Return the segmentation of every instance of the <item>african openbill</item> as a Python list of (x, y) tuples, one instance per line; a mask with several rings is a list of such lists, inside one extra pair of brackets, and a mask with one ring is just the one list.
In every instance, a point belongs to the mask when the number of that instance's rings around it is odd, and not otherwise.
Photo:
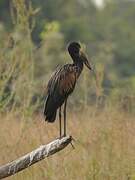
[(55, 121), (56, 117), (57, 110), (59, 109), (59, 118), (60, 134), (60, 138), (62, 135), (61, 122), (61, 108), (64, 103), (64, 134), (63, 136), (66, 136), (66, 110), (67, 100), (68, 96), (72, 93), (75, 87), (76, 83), (77, 80), (81, 73), (83, 69), (83, 65), (85, 64), (88, 68), (90, 70), (92, 69), (88, 61), (87, 57), (83, 52), (79, 43), (77, 42), (71, 42), (68, 47), (68, 51), (73, 61), (73, 63), (72, 64), (68, 64), (61, 66), (58, 67), (53, 74), (50, 79), (47, 86), (47, 95), (46, 97), (44, 111), (45, 121), (52, 123)]

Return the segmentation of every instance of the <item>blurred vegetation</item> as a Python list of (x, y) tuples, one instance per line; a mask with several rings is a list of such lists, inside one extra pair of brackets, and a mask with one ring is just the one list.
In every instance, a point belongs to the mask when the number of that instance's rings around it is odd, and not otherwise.
[[(73, 113), (68, 113), (68, 133), (72, 133), (72, 134), (76, 141), (74, 142), (75, 148), (74, 150), (70, 145), (64, 150), (49, 158), (40, 162), (13, 176), (6, 179), (11, 180), (58, 180), (127, 180), (135, 180), (135, 132), (135, 124), (134, 117), (126, 113), (112, 110), (112, 108), (108, 108), (99, 114), (93, 115), (94, 109), (90, 108), (89, 110), (81, 111), (77, 116)], [(0, 119), (2, 119), (2, 123), (0, 123), (1, 134), (0, 137), (0, 163), (4, 164), (18, 158), (26, 153), (31, 151), (41, 145), (51, 141), (53, 138), (58, 136), (58, 129), (59, 121), (56, 121), (53, 125), (49, 124), (45, 125), (44, 121), (39, 121), (39, 116), (33, 116), (27, 125), (22, 135), (22, 125), (26, 118), (26, 117), (19, 116), (19, 121), (17, 114), (10, 112), (8, 114), (3, 116), (0, 113)]]
[(81, 42), (86, 45), (86, 49), (89, 57), (92, 61), (95, 67), (98, 81), (98, 87), (95, 86), (95, 82), (92, 74), (85, 70), (80, 78), (81, 83), (78, 83), (76, 90), (70, 101), (70, 108), (80, 109), (96, 102), (96, 105), (102, 106), (109, 102), (120, 107), (130, 112), (133, 112), (135, 105), (135, 59), (134, 61), (135, 53), (135, 20), (135, 2), (119, 1), (115, 0), (109, 1), (104, 1), (105, 3), (103, 8), (98, 8), (91, 0), (70, 0), (66, 1), (60, 0), (55, 1), (53, 0), (28, 0), (1, 0), (0, 3), (0, 111), (3, 112), (20, 108), (21, 112), (28, 114), (30, 114), (42, 108), (45, 92), (45, 88), (50, 75), (58, 64), (63, 64), (67, 62), (71, 62), (69, 55), (66, 52), (66, 47), (68, 42), (76, 40)]
[(51, 180), (57, 179), (64, 180), (68, 179), (95, 180), (135, 180), (135, 160), (134, 156), (135, 152), (135, 123), (134, 119), (135, 109), (135, 22), (135, 1), (104, 0), (104, 7), (97, 7), (93, 0), (22, 0), (0, 0), (0, 131), (0, 163), (3, 164), (19, 157), (25, 153), (30, 151), (36, 147), (49, 141), (53, 138), (58, 136), (58, 121), (51, 126), (49, 123), (46, 127), (44, 121), (39, 121), (44, 118), (39, 112), (43, 110), (43, 106), (47, 83), (56, 66), (60, 64), (71, 63), (72, 61), (66, 50), (68, 42), (76, 40), (80, 41), (96, 71), (95, 76), (85, 68), (78, 82), (72, 98), (69, 98), (68, 107), (68, 132), (72, 134), (78, 140), (74, 143), (76, 148), (73, 152), (70, 148), (52, 158), (33, 166), (11, 178), (11, 179), (28, 180), (46, 179)]

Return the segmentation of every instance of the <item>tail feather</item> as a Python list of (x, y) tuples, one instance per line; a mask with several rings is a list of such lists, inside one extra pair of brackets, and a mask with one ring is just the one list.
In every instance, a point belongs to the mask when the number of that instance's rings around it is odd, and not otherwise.
[(47, 96), (46, 99), (45, 103), (44, 112), (45, 121), (52, 123), (54, 122), (56, 118), (57, 108), (54, 103), (50, 96)]

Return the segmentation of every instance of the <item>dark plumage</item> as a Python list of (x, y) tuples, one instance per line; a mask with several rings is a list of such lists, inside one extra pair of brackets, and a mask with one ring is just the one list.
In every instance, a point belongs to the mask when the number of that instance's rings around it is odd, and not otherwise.
[(72, 64), (68, 64), (61, 66), (58, 67), (52, 75), (48, 83), (47, 88), (47, 93), (44, 110), (45, 121), (50, 122), (50, 123), (54, 122), (56, 118), (56, 114), (59, 107), (59, 109), (60, 131), (60, 137), (61, 135), (61, 107), (65, 102), (64, 109), (64, 137), (66, 134), (66, 104), (68, 96), (72, 93), (75, 87), (76, 83), (77, 80), (80, 74), (83, 69), (83, 64), (85, 64), (90, 70), (91, 68), (91, 67), (85, 55), (81, 50), (81, 48), (80, 44), (76, 42), (71, 42), (68, 47), (68, 51), (70, 55), (73, 60), (73, 62)]

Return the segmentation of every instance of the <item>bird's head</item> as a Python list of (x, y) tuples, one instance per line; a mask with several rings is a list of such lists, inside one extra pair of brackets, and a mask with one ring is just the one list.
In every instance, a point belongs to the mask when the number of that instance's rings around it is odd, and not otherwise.
[(87, 56), (82, 49), (80, 44), (77, 42), (74, 42), (70, 43), (68, 47), (68, 51), (74, 62), (81, 61), (86, 65), (89, 70), (92, 70), (92, 68), (88, 60), (88, 57)]

